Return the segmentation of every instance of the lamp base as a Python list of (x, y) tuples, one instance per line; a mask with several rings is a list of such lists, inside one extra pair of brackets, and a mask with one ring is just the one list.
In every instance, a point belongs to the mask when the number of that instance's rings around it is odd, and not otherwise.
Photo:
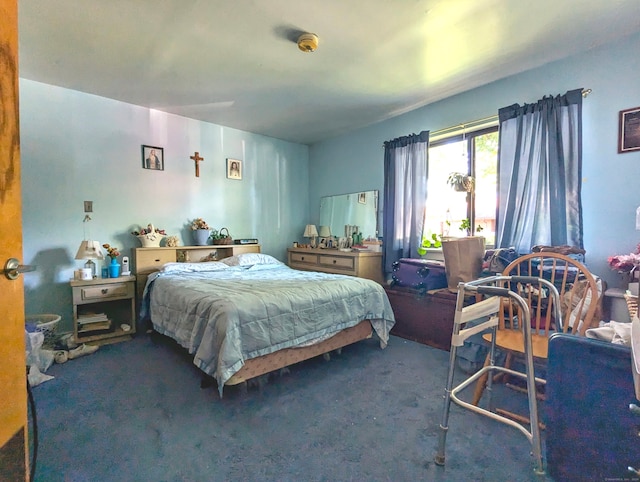
[(90, 259), (85, 263), (84, 267), (90, 269), (91, 269), (91, 274), (93, 279), (96, 279), (97, 277), (97, 273), (96, 264)]

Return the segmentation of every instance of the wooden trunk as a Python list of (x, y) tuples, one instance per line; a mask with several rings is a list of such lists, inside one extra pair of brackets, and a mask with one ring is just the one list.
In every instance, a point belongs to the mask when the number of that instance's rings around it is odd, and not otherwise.
[(385, 288), (395, 315), (396, 322), (390, 334), (448, 351), (450, 347), (457, 293), (444, 289), (424, 291), (401, 287)]

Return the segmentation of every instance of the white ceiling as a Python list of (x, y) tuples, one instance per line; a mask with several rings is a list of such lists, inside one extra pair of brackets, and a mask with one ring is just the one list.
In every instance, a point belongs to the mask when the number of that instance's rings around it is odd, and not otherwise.
[[(592, 48), (640, 30), (640, 0), (316, 0), (19, 0), (19, 65), (21, 77), (286, 140), (309, 144), (373, 123), (490, 82)], [(301, 31), (315, 32), (321, 40), (315, 53), (302, 53), (293, 40)]]

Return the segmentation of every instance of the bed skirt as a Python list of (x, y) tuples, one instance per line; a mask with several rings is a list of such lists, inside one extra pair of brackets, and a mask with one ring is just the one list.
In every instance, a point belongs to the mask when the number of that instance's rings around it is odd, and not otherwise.
[(299, 347), (286, 348), (269, 354), (246, 360), (242, 368), (226, 381), (225, 385), (236, 385), (259, 376), (329, 352), (372, 336), (373, 329), (369, 320), (363, 320), (359, 324), (343, 330), (331, 337), (314, 345)]

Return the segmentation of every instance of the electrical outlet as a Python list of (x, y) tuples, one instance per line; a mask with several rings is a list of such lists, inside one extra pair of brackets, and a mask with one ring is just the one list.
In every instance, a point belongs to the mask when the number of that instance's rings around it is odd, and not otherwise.
[(93, 211), (93, 202), (91, 201), (84, 201), (84, 211), (85, 213), (89, 213)]

